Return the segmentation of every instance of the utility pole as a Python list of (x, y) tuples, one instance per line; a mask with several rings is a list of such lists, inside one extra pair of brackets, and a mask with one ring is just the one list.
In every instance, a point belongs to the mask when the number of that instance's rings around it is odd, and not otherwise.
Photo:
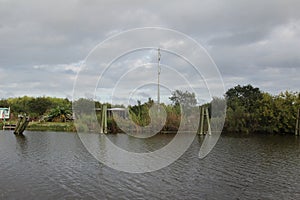
[(300, 135), (300, 122), (299, 124), (300, 116), (300, 108), (298, 108), (298, 110), (296, 118), (296, 124), (295, 131), (295, 135)]
[(160, 52), (160, 48), (158, 48), (158, 86), (157, 90), (158, 88), (157, 93), (157, 103), (160, 104), (160, 72), (161, 74), (160, 61), (161, 56)]

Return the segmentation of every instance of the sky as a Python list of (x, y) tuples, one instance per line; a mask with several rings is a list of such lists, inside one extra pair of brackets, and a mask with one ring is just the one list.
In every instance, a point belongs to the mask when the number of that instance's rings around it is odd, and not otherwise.
[[(68, 0), (64, 1), (50, 0), (39, 1), (35, 0), (19, 1), (15, 0), (0, 0), (0, 98), (24, 96), (53, 96), (73, 99), (77, 78), (82, 76), (83, 67), (97, 45), (111, 37), (132, 29), (147, 27), (158, 27), (175, 30), (191, 38), (205, 49), (202, 54), (206, 53), (214, 62), (224, 83), (225, 90), (238, 85), (250, 84), (272, 94), (277, 94), (285, 90), (294, 91), (299, 91), (300, 58), (299, 54), (300, 42), (300, 0), (229, 0), (223, 1), (211, 0), (161, 1), (115, 0)], [(114, 62), (111, 70), (106, 71), (105, 77), (107, 80), (103, 86), (99, 81), (100, 71), (104, 71), (100, 63), (94, 74), (88, 72), (80, 81), (98, 80), (98, 84), (94, 94), (85, 94), (85, 96), (93, 95), (100, 100), (109, 101), (112, 97), (107, 91), (122, 92), (124, 88), (128, 89), (127, 98), (114, 93), (115, 103), (125, 99), (130, 102), (130, 98), (136, 94), (134, 101), (138, 98), (156, 97), (155, 78), (151, 84), (144, 78), (155, 76), (155, 60), (158, 53), (152, 49), (143, 49), (124, 56)], [(162, 47), (161, 58), (162, 68), (161, 75), (163, 79), (172, 81), (164, 84), (169, 84), (161, 88), (163, 101), (170, 92), (175, 89), (186, 89), (171, 74), (171, 68), (180, 63), (181, 71), (177, 72), (178, 77), (182, 75), (189, 77), (193, 76), (192, 66), (182, 61), (182, 57), (173, 56), (161, 42), (157, 44)], [(123, 41), (115, 44), (111, 43), (109, 48), (119, 48), (128, 44)], [(129, 43), (136, 42), (139, 38), (128, 38)], [(134, 85), (143, 79), (145, 84)], [(202, 81), (207, 78), (203, 76), (200, 85), (205, 86)], [(114, 51), (106, 52), (108, 57)], [(145, 34), (143, 38), (152, 38)], [(201, 87), (188, 85), (196, 89)], [(137, 71), (134, 66), (140, 66)], [(122, 86), (116, 88), (117, 83)]]

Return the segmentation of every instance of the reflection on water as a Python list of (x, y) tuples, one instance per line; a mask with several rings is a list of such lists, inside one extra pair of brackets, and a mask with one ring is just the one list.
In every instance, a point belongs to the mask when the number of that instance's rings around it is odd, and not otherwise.
[[(145, 139), (137, 138), (123, 134), (118, 134), (110, 139), (103, 134), (79, 134), (80, 139), (88, 151), (98, 160), (109, 167), (123, 172), (136, 173), (152, 172), (163, 168), (171, 164), (181, 157), (193, 142), (197, 133), (187, 132), (178, 132), (172, 139), (169, 134), (165, 145), (161, 145), (160, 141), (164, 140), (161, 135), (158, 137), (149, 138)], [(119, 140), (113, 140), (118, 143), (112, 143), (111, 139), (120, 137), (124, 137)], [(154, 147), (159, 146), (159, 149)]]
[[(130, 199), (300, 199), (300, 138), (293, 136), (274, 136), (260, 135), (243, 137), (237, 136), (222, 136), (213, 150), (205, 159), (198, 159), (198, 153), (204, 137), (198, 135), (188, 150), (179, 160), (167, 167), (155, 172), (140, 174), (132, 174), (120, 172), (107, 167), (100, 163), (91, 156), (83, 146), (77, 134), (71, 133), (39, 132), (25, 132), (24, 138), (16, 136), (9, 131), (1, 131), (0, 136), (0, 199)], [(120, 147), (139, 152), (145, 152), (162, 147), (171, 141), (174, 135), (160, 135), (146, 140), (133, 138), (123, 134), (109, 135), (110, 140)]]
[(25, 135), (21, 134), (19, 135), (15, 135), (16, 141), (18, 145), (17, 144), (16, 148), (19, 148), (19, 153), (20, 151), (21, 155), (26, 154), (27, 146), (27, 140)]

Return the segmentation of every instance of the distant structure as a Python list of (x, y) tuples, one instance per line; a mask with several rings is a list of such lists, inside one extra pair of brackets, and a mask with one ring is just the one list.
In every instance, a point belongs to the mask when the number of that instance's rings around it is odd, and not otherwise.
[(95, 111), (99, 113), (100, 129), (100, 133), (108, 133), (107, 123), (107, 119), (112, 117), (114, 113), (123, 118), (127, 118), (127, 109), (123, 108), (107, 108), (107, 106), (108, 105), (104, 104), (100, 107), (102, 108), (96, 108)]
[(4, 122), (3, 126), (3, 130), (14, 130), (14, 134), (18, 135), (22, 135), (29, 123), (29, 118), (26, 114), (24, 115), (18, 115), (18, 120), (17, 124), (11, 124), (10, 122), (6, 123), (5, 121), (9, 119), (10, 119), (10, 107), (6, 108), (0, 108), (0, 120), (3, 120)]
[(113, 117), (113, 113), (114, 113), (121, 117), (125, 119), (128, 118), (128, 110), (125, 108), (111, 108), (107, 109), (107, 114), (108, 116), (106, 117), (111, 118)]
[(9, 119), (10, 117), (10, 107), (8, 108), (0, 108), (0, 119), (5, 120)]

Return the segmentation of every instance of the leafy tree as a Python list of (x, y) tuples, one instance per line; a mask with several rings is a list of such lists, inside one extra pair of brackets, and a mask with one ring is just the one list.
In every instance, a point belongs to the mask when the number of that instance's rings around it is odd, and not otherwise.
[(29, 101), (30, 101), (34, 98), (32, 97), (25, 96), (23, 97), (13, 98), (9, 98), (7, 101), (9, 104), (11, 108), (12, 112), (14, 112), (16, 115), (16, 117), (18, 113), (27, 113), (27, 114), (31, 113), (31, 111), (29, 107)]
[(261, 100), (262, 96), (262, 93), (259, 88), (256, 88), (251, 85), (242, 86), (238, 85), (228, 90), (225, 95), (227, 102), (228, 107), (231, 107), (234, 111), (235, 106), (241, 106), (245, 107), (246, 111), (249, 112), (253, 111), (254, 108), (255, 110), (258, 106), (258, 101)]
[(46, 97), (51, 103), (51, 108), (56, 108), (58, 106), (63, 107), (67, 107), (65, 108), (71, 109), (72, 105), (72, 103), (69, 99), (65, 98), (64, 99), (55, 97)]
[(89, 114), (94, 110), (91, 110), (95, 108), (95, 102), (93, 101), (94, 100), (81, 98), (73, 102), (73, 109), (74, 109), (76, 114)]
[(227, 131), (225, 132), (234, 133), (248, 133), (247, 122), (246, 123), (247, 117), (247, 115), (244, 109), (244, 107), (237, 107), (235, 111), (230, 107), (227, 110), (227, 114), (226, 116), (224, 128)]
[(7, 100), (5, 99), (0, 99), (0, 107), (9, 107), (9, 104)]
[(255, 88), (250, 85), (242, 86), (238, 85), (233, 88), (231, 88), (227, 91), (225, 95), (227, 102), (227, 110), (225, 127), (229, 130), (236, 130), (236, 132), (248, 132), (251, 128), (251, 132), (255, 132), (259, 131), (259, 118), (257, 117), (259, 105), (259, 103), (263, 96), (259, 88)]
[(172, 96), (168, 98), (173, 102), (173, 104), (177, 105), (181, 105), (187, 107), (191, 107), (196, 105), (197, 103), (196, 96), (195, 98), (195, 93), (191, 93), (187, 91), (184, 92), (180, 90), (174, 90), (176, 91), (172, 92)]
[(294, 133), (296, 114), (300, 106), (300, 98), (299, 93), (295, 93), (287, 91), (278, 95), (273, 96), (267, 93), (262, 93), (258, 88), (254, 88), (250, 85), (245, 86), (237, 86), (228, 90), (226, 96), (228, 105), (227, 109), (225, 125), (225, 131), (234, 132), (239, 132), (248, 133), (252, 132), (275, 133)]
[(275, 115), (279, 133), (289, 133), (294, 132), (295, 125), (296, 121), (296, 115), (297, 111), (300, 107), (300, 102), (299, 93), (294, 93), (286, 91), (286, 92), (280, 94), (274, 97), (274, 115)]
[(56, 108), (52, 108), (49, 113), (46, 117), (46, 121), (64, 122), (68, 121), (66, 120), (71, 120), (72, 118), (72, 114), (71, 110), (65, 107), (63, 107), (57, 106)]
[(172, 101), (172, 102), (175, 108), (175, 110), (176, 114), (181, 115), (181, 107), (187, 112), (186, 114), (191, 112), (194, 106), (196, 106), (197, 102), (195, 95), (195, 93), (193, 93), (186, 91), (184, 92), (180, 90), (174, 90), (176, 91), (172, 92), (172, 96), (168, 98)]
[(267, 93), (263, 93), (262, 98), (259, 103), (259, 108), (257, 113), (259, 118), (260, 126), (260, 132), (269, 132), (267, 133), (274, 132), (279, 132), (278, 125), (278, 117), (276, 113), (275, 102), (275, 98), (271, 95)]
[(40, 116), (44, 114), (47, 110), (51, 108), (52, 104), (51, 100), (47, 99), (49, 98), (41, 97), (36, 97), (38, 98), (33, 98), (28, 101), (28, 108), (31, 113), (34, 113), (35, 116)]
[(215, 97), (214, 96), (212, 100), (209, 104), (209, 111), (210, 109), (210, 113), (212, 108), (211, 109), (212, 105), (214, 108), (214, 112), (213, 114), (214, 116), (211, 115), (211, 113), (210, 114), (210, 116), (214, 117), (224, 117), (224, 116), (226, 109), (226, 100), (223, 98)]
[(137, 105), (133, 106), (129, 106), (129, 110), (132, 120), (137, 124), (141, 126), (145, 126), (149, 124), (150, 122), (149, 110), (154, 103), (154, 102), (150, 97), (147, 102), (143, 104), (142, 104), (140, 100), (137, 101)]
[(176, 106), (168, 105), (166, 105), (165, 107), (167, 114), (167, 118), (166, 123), (163, 129), (165, 131), (177, 131), (180, 125), (181, 119), (180, 110), (179, 113)]

